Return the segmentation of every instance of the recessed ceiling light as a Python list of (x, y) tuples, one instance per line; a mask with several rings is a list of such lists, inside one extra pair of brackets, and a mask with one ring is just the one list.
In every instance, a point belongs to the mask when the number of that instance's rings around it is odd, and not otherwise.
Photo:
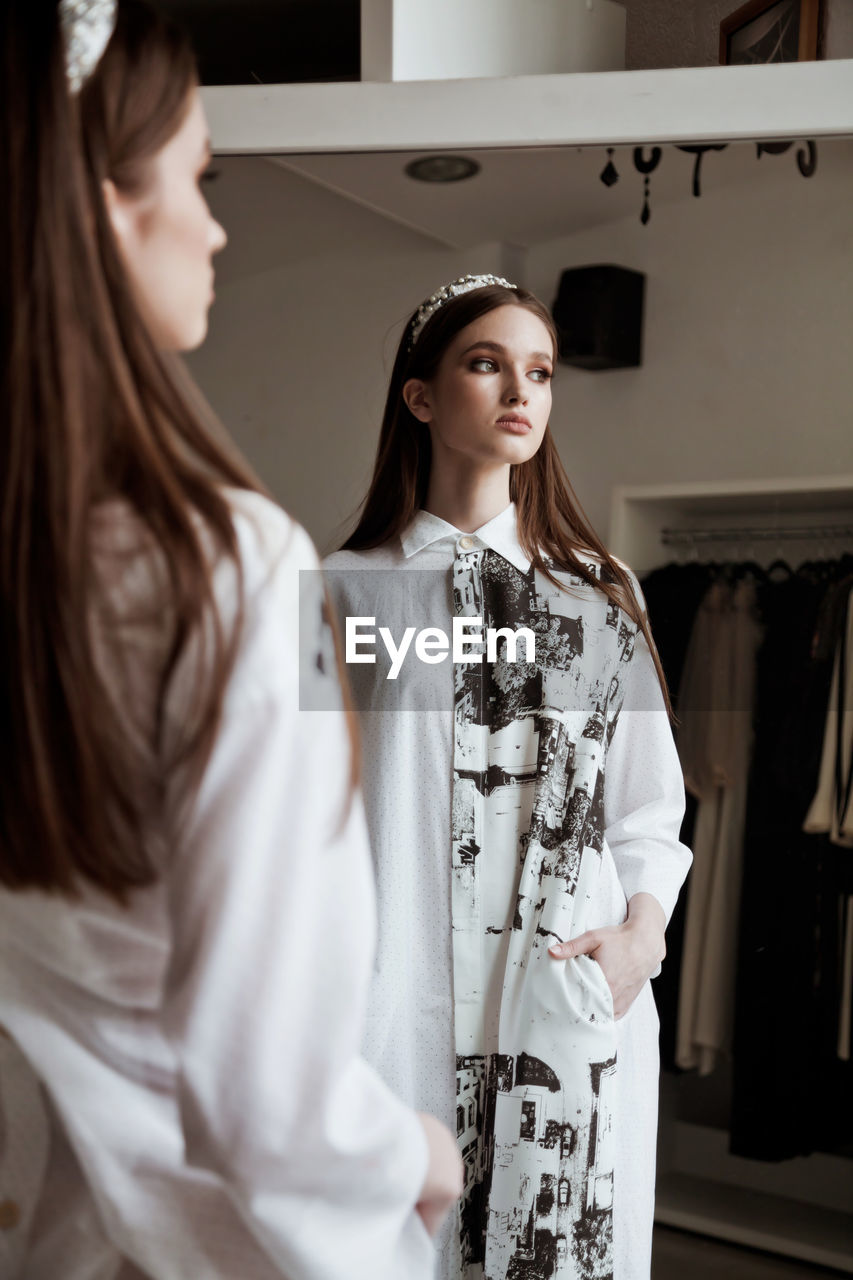
[(481, 167), (479, 163), (467, 157), (458, 155), (425, 155), (405, 165), (405, 172), (409, 177), (419, 181), (434, 183), (447, 183), (459, 181), (473, 177), (479, 172)]

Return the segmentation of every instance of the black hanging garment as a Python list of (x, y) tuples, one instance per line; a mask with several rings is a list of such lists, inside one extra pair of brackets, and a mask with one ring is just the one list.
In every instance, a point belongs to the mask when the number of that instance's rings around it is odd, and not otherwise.
[(832, 584), (851, 569), (849, 557), (842, 562), (798, 572), (782, 583), (768, 582), (759, 589), (759, 605), (766, 636), (758, 657), (756, 736), (747, 810), (736, 1007), (731, 1151), (736, 1155), (776, 1161), (818, 1150), (833, 1150), (853, 1136), (853, 1113), (849, 1104), (850, 1075), (829, 1051), (828, 992), (834, 985), (832, 904), (837, 900), (839, 853), (824, 836), (806, 835), (801, 828), (816, 787), (832, 670), (833, 647), (820, 643), (829, 618)]

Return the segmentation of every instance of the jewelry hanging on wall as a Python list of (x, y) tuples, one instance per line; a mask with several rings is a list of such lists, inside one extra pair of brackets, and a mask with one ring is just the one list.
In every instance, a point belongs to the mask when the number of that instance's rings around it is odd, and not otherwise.
[[(814, 175), (817, 165), (817, 149), (816, 144), (812, 139), (804, 142), (805, 150), (801, 147), (797, 152), (796, 159), (798, 168), (802, 176), (809, 178)], [(782, 154), (788, 150), (794, 143), (790, 142), (757, 142), (757, 156), (759, 160), (764, 153), (775, 155)]]
[(649, 200), (650, 194), (650, 174), (657, 168), (662, 156), (662, 151), (660, 147), (654, 146), (651, 151), (649, 159), (644, 159), (644, 147), (635, 147), (633, 154), (633, 160), (636, 170), (644, 176), (644, 202), (640, 218), (642, 224), (647, 225), (651, 216)]
[(701, 194), (700, 182), (702, 158), (707, 151), (720, 151), (726, 149), (729, 144), (704, 144), (702, 145), (679, 145), (677, 149), (695, 155), (693, 174), (692, 191), (693, 196), (698, 198)]
[[(662, 147), (652, 146), (647, 159), (646, 148), (640, 146), (633, 149), (633, 162), (636, 169), (644, 177), (644, 199), (640, 219), (642, 225), (647, 225), (651, 218), (650, 199), (650, 175), (658, 166), (662, 157)], [(705, 152), (726, 150), (730, 144), (702, 144), (686, 145), (674, 144), (677, 149), (693, 155), (692, 193), (695, 198), (701, 196), (701, 167)], [(802, 140), (796, 152), (796, 162), (800, 173), (806, 178), (813, 177), (817, 167), (817, 146), (813, 140)], [(758, 141), (756, 145), (758, 159), (764, 154), (779, 155), (796, 145), (793, 141), (773, 142)], [(613, 162), (614, 147), (606, 147), (607, 162), (599, 177), (601, 182), (608, 187), (619, 181), (619, 175)]]
[(801, 148), (797, 152), (797, 163), (800, 173), (807, 178), (813, 176), (816, 170), (817, 164), (817, 151), (816, 142), (809, 140), (804, 144), (808, 151), (804, 152)]
[(609, 188), (619, 180), (619, 176), (612, 159), (614, 152), (613, 146), (606, 149), (608, 158), (607, 164), (599, 176), (601, 182)]

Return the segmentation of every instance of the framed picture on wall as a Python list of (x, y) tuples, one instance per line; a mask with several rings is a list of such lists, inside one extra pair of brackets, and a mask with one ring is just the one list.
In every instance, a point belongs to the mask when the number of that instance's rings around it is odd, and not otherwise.
[(816, 60), (818, 53), (822, 0), (750, 0), (722, 20), (720, 27), (720, 63), (724, 65), (760, 64)]

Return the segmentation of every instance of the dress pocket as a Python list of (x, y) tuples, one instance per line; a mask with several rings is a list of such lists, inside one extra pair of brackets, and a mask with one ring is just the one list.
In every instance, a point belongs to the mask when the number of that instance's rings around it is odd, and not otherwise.
[(566, 965), (574, 968), (581, 994), (582, 1008), (588, 1021), (610, 1023), (615, 1021), (613, 998), (608, 982), (600, 965), (593, 957), (583, 954), (567, 960)]

